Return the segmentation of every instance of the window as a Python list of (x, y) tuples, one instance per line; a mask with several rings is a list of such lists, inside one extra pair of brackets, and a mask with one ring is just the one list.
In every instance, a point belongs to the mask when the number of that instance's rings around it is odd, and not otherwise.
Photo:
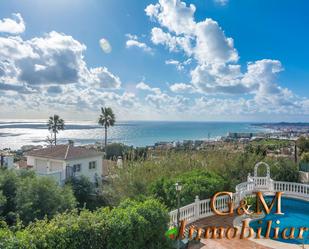
[(80, 172), (81, 170), (81, 164), (76, 164), (74, 165), (73, 166), (73, 171), (76, 172)]
[(96, 161), (91, 161), (93, 162), (89, 162), (89, 169), (96, 169)]

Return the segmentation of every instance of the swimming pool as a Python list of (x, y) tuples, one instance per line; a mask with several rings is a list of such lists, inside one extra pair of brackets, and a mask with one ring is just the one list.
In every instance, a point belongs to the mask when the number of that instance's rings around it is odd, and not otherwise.
[[(270, 235), (270, 238), (272, 238), (274, 234), (273, 227), (280, 227), (279, 238), (278, 240), (286, 243), (301, 244), (309, 244), (309, 231), (304, 232), (304, 240), (297, 239), (300, 227), (309, 227), (309, 201), (298, 200), (290, 198), (282, 197), (282, 204), (281, 204), (283, 215), (278, 215), (272, 214), (276, 211), (275, 205), (270, 215), (265, 216), (262, 220), (262, 224), (259, 223), (259, 220), (255, 220), (250, 223), (250, 227), (254, 228), (255, 232), (258, 227), (263, 227), (262, 235), (265, 235), (266, 229), (267, 221), (272, 220), (272, 227)], [(283, 239), (281, 236), (281, 231), (287, 227), (295, 227), (295, 239)], [(279, 219), (280, 224), (275, 223)], [(270, 199), (273, 197), (268, 197), (264, 199)]]

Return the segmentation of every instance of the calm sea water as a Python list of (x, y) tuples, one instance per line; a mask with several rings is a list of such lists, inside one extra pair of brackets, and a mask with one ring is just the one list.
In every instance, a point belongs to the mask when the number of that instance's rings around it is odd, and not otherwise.
[[(113, 127), (108, 130), (108, 134), (109, 142), (121, 142), (128, 145), (139, 146), (152, 145), (156, 142), (161, 141), (180, 141), (188, 139), (201, 140), (210, 138), (213, 139), (224, 136), (229, 132), (254, 132), (263, 131), (263, 128), (253, 126), (248, 123), (222, 122), (178, 122), (134, 121), (119, 122)], [(42, 121), (29, 121), (25, 120), (19, 121), (0, 121), (0, 149), (4, 148), (19, 149), (21, 146), (30, 144), (37, 145), (46, 145), (45, 138), (51, 134), (47, 129), (46, 122)], [(103, 140), (104, 134), (103, 128), (92, 122), (82, 121), (72, 122), (66, 122), (66, 129), (58, 133), (59, 143), (65, 143), (70, 139), (74, 140), (76, 144), (88, 144)]]

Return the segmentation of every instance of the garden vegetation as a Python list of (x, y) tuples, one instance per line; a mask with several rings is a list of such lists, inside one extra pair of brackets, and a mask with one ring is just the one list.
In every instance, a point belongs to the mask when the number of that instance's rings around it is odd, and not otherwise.
[[(234, 191), (237, 184), (246, 180), (248, 173), (252, 173), (254, 164), (263, 160), (271, 166), (271, 177), (275, 180), (298, 182), (298, 167), (291, 158), (271, 158), (266, 156), (258, 150), (249, 148), (242, 151), (230, 151), (225, 149), (191, 150), (176, 151), (168, 150), (157, 153), (150, 153), (145, 149), (134, 149), (125, 147), (119, 151), (117, 146), (106, 147), (110, 158), (116, 158), (121, 153), (124, 159), (121, 167), (114, 166), (110, 170), (110, 177), (97, 187), (85, 178), (71, 179), (63, 187), (59, 186), (51, 179), (37, 176), (31, 171), (21, 171), (0, 170), (0, 248), (15, 249), (77, 249), (81, 248), (128, 249), (158, 249), (170, 247), (169, 241), (164, 237), (169, 220), (168, 212), (176, 208), (176, 196), (174, 183), (181, 181), (183, 187), (180, 196), (181, 206), (192, 203), (197, 195), (202, 199), (210, 198), (216, 191)], [(260, 168), (260, 175), (265, 174), (264, 169)]]
[(163, 248), (170, 249), (170, 242), (163, 236), (168, 228), (167, 226), (169, 218), (167, 209), (157, 200), (149, 199), (141, 202), (127, 200), (122, 202), (118, 207), (113, 209), (107, 208), (102, 208), (92, 212), (88, 210), (84, 209), (80, 213), (76, 210), (57, 215), (49, 221), (47, 218), (32, 223), (26, 227), (19, 226), (11, 229), (3, 224), (0, 230), (0, 248), (11, 249), (122, 249), (126, 248), (131, 249), (159, 249)]

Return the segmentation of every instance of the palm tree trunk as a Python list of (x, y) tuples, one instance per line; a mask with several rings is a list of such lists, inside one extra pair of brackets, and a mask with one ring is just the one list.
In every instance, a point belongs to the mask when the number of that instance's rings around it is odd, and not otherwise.
[(56, 132), (54, 132), (54, 143), (56, 147)]
[(106, 151), (107, 141), (107, 127), (105, 125), (105, 149)]

